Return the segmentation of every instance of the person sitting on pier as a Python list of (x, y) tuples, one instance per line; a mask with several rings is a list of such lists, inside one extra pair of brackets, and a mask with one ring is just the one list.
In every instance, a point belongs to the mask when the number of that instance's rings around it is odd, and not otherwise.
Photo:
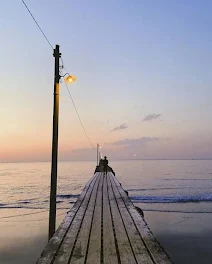
[(107, 175), (108, 161), (106, 156), (105, 156), (103, 161), (104, 169), (104, 176), (106, 174)]

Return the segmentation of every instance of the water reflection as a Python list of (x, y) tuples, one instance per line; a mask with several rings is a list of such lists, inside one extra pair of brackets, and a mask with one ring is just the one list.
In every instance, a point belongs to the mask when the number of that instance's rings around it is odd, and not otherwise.
[[(33, 214), (33, 212), (37, 212), (37, 210), (27, 209), (17, 209), (13, 211), (15, 215), (19, 215), (15, 218), (7, 218), (5, 217), (10, 216), (11, 210), (5, 209), (1, 209), (0, 230), (0, 264), (34, 264), (39, 257), (41, 253), (46, 245), (48, 240), (48, 211), (40, 212), (40, 214)], [(57, 218), (57, 226), (61, 223), (66, 214), (66, 210), (59, 210)]]
[(190, 263), (195, 264), (201, 264), (199, 263), (210, 264), (212, 257), (211, 245), (212, 229), (211, 225), (212, 219), (212, 214), (196, 214), (177, 213), (145, 212), (144, 210), (144, 215), (147, 222), (150, 228), (153, 232), (155, 236), (165, 249), (167, 253), (171, 256), (172, 261), (175, 263), (186, 264)]

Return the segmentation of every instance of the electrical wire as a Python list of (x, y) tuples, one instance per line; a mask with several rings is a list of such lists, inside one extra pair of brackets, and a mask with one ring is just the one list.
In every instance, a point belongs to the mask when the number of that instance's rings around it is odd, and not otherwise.
[(24, 1), (25, 0), (22, 0), (22, 2), (25, 6), (27, 10), (36, 24), (39, 29), (48, 43), (52, 49), (54, 49), (52, 45), (49, 40), (40, 26), (31, 12), (27, 5)]
[[(0, 220), (0, 222), (8, 223), (15, 222), (13, 223), (22, 222), (31, 222), (44, 221), (50, 218), (45, 217), (43, 218), (32, 220), (25, 220), (27, 219), (20, 220), (10, 221), (12, 220), (7, 221), (9, 220)], [(57, 214), (57, 217), (68, 213), (69, 212), (64, 212), (60, 214)], [(17, 215), (19, 216), (23, 216), (28, 215), (30, 214), (25, 214), (21, 215)], [(47, 212), (45, 211), (40, 211), (42, 212), (38, 212), (38, 213)], [(48, 209), (47, 211), (49, 211)]]
[[(79, 114), (77, 108), (75, 104), (72, 96), (65, 81), (65, 79), (64, 82), (68, 91), (70, 97), (72, 102), (77, 115), (84, 132), (90, 144), (93, 148), (95, 148), (89, 137), (83, 124)], [(36, 24), (39, 29), (48, 43), (52, 49), (54, 49), (52, 45), (42, 29), (38, 23), (30, 10), (24, 0), (22, 0), (22, 2), (25, 6), (27, 10)], [(60, 68), (67, 68), (64, 65), (64, 63), (62, 57), (60, 57), (62, 63), (62, 67)], [(64, 77), (62, 78), (64, 79)]]
[(63, 69), (67, 69), (64, 64), (63, 58), (61, 57), (60, 57), (62, 64), (61, 68)]
[(30, 215), (41, 213), (49, 211), (49, 208), (48, 210), (44, 210), (37, 212), (22, 214), (18, 214), (9, 216), (1, 217), (0, 219), (6, 219), (16, 217)]
[(65, 78), (63, 77), (64, 82), (70, 97), (72, 102), (77, 115), (81, 125), (86, 137), (87, 137), (88, 140), (90, 144), (94, 149), (95, 147), (91, 141), (89, 137), (83, 124), (78, 111), (72, 96), (69, 89), (68, 88), (68, 87), (65, 81)]

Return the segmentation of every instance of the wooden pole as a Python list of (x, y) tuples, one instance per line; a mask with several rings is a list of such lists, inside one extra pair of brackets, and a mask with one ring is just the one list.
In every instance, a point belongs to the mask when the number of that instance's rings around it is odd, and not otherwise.
[(59, 83), (60, 79), (59, 68), (59, 58), (61, 57), (61, 53), (59, 51), (59, 45), (56, 45), (56, 47), (54, 50), (53, 56), (55, 57), (55, 65), (54, 86), (54, 96), (53, 117), (53, 125), (52, 146), (52, 154), (51, 173), (51, 177), (50, 196), (50, 200), (49, 221), (49, 237), (48, 235), (49, 241), (53, 235), (55, 231), (56, 215), (56, 204), (57, 182), (57, 174), (58, 152), (58, 131), (59, 109), (59, 94), (60, 90)]
[(97, 142), (97, 167), (99, 164), (99, 160), (98, 162), (99, 156), (99, 144)]

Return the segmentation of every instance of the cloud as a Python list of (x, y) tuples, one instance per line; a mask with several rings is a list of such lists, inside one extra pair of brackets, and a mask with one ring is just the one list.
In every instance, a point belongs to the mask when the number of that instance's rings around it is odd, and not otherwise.
[(77, 160), (92, 160), (96, 158), (96, 148), (87, 147), (83, 148), (79, 148), (73, 149), (70, 147), (71, 148), (62, 149), (59, 152), (59, 159), (60, 161)]
[(93, 151), (95, 149), (93, 148), (87, 147), (89, 148), (84, 148), (72, 149), (72, 153), (80, 154), (83, 153), (89, 153)]
[(121, 130), (129, 128), (128, 127), (126, 123), (121, 124), (120, 126), (118, 126), (111, 130), (111, 132)]
[(161, 139), (157, 137), (141, 137), (143, 138), (132, 139), (128, 139), (128, 138), (121, 140), (116, 141), (111, 143), (107, 143), (109, 144), (119, 146), (136, 146), (145, 144), (145, 143), (158, 141)]
[(94, 148), (87, 147), (89, 148), (82, 148), (76, 149), (72, 149), (71, 154), (73, 159), (74, 158), (88, 159), (96, 154), (96, 149)]
[(139, 104), (140, 105), (136, 104), (134, 105), (133, 105), (132, 109), (135, 110), (139, 110), (143, 108), (143, 106)]
[(157, 119), (162, 115), (160, 114), (149, 114), (142, 120), (145, 121), (150, 121), (156, 119)]

